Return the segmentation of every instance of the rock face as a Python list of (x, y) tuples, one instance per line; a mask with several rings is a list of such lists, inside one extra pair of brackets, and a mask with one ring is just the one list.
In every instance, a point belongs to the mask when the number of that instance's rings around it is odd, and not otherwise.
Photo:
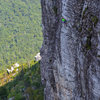
[(35, 56), (35, 61), (37, 61), (41, 60), (41, 58), (40, 53), (36, 53), (38, 54)]
[[(41, 64), (41, 78), (43, 85), (44, 83), (45, 88), (44, 90), (45, 100), (100, 100), (100, 1), (98, 0), (41, 0), (42, 10), (42, 24), (44, 40), (43, 43), (41, 50), (41, 57), (42, 55)], [(63, 17), (66, 21), (64, 23), (62, 20)]]

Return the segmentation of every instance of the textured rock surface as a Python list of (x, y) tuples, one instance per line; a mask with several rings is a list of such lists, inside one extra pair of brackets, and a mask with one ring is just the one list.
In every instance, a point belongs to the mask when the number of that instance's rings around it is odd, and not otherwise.
[[(41, 75), (42, 83), (43, 83), (45, 87), (44, 92), (45, 96), (45, 100), (100, 100), (100, 1), (98, 0), (41, 0), (42, 10), (42, 24), (44, 40), (43, 43), (41, 50), (41, 54), (42, 58), (41, 63)], [(65, 23), (61, 22), (63, 17), (66, 21)]]

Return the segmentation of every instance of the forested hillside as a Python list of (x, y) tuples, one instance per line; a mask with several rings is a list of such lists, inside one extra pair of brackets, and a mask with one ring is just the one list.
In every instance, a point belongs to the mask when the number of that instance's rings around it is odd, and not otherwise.
[(19, 71), (18, 73), (15, 69), (12, 73), (8, 74), (5, 72), (1, 74), (3, 75), (0, 75), (0, 100), (43, 100), (44, 96), (43, 98), (43, 85), (41, 84), (40, 71), (40, 63), (38, 62), (31, 61), (30, 63), (30, 67), (26, 64), (28, 63), (25, 63), (21, 65), (20, 66)]
[(7, 66), (13, 63), (18, 62), (25, 62), (29, 60), (32, 60), (36, 53), (39, 52), (40, 46), (41, 48), (42, 40), (41, 23), (41, 14), (40, 1), (38, 0), (0, 0), (0, 69), (4, 69)]

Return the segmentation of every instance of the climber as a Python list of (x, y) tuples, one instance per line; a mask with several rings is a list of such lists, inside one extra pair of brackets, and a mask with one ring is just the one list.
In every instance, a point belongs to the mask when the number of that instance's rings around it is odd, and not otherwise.
[(62, 18), (62, 22), (66, 24), (67, 23), (66, 19)]

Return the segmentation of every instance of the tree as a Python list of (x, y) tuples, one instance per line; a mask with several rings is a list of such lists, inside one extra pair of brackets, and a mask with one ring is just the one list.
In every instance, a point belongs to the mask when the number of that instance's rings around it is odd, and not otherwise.
[(0, 87), (0, 95), (1, 99), (2, 99), (6, 98), (8, 93), (7, 92), (7, 91), (5, 87)]

